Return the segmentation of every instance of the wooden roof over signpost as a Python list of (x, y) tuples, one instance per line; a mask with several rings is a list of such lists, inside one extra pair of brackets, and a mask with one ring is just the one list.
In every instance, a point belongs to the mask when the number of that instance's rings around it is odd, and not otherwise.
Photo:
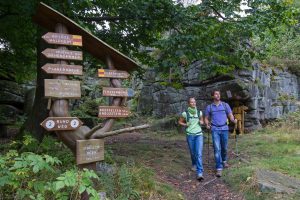
[(76, 23), (67, 17), (43, 3), (40, 3), (36, 13), (33, 17), (33, 21), (35, 22), (44, 28), (50, 31), (55, 31), (55, 26), (59, 23), (64, 24), (67, 28), (70, 34), (81, 35), (83, 40), (83, 49), (84, 49), (93, 56), (99, 59), (105, 63), (106, 61), (106, 57), (109, 56), (113, 61), (116, 69), (120, 70), (131, 71), (135, 70), (138, 66), (137, 63), (120, 52), (107, 44), (89, 32), (84, 29)]

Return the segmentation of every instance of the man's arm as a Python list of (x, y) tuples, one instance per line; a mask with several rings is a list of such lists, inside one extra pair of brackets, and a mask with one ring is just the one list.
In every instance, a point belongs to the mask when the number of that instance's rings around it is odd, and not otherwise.
[(209, 129), (211, 128), (211, 126), (209, 122), (208, 116), (205, 116), (204, 120), (206, 125), (206, 128)]
[(235, 123), (236, 125), (237, 121), (237, 118), (236, 120), (231, 112), (228, 116), (231, 122)]
[(236, 118), (235, 120), (233, 113), (232, 115), (232, 111), (229, 105), (226, 103), (226, 105), (228, 112), (228, 118), (229, 118), (231, 122), (236, 124), (237, 122)]

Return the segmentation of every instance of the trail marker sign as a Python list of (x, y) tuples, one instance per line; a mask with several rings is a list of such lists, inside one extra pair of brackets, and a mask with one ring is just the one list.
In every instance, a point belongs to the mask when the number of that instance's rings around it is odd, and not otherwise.
[(98, 117), (107, 118), (119, 118), (128, 117), (131, 113), (129, 109), (125, 107), (115, 106), (99, 106), (99, 112)]
[(103, 87), (103, 96), (121, 97), (133, 97), (134, 95), (134, 90), (133, 90), (129, 88), (119, 88), (107, 87)]
[(57, 79), (44, 79), (45, 87), (45, 97), (54, 98), (64, 98), (62, 99), (68, 98), (72, 98), (76, 99), (81, 97), (81, 94), (80, 81), (76, 81)]
[(76, 140), (76, 163), (79, 164), (89, 163), (93, 162), (100, 161), (104, 160), (104, 140), (102, 139), (91, 139), (87, 140)]
[(58, 33), (49, 32), (42, 36), (42, 37), (47, 43), (52, 44), (64, 45), (77, 46), (82, 46), (82, 37), (79, 35), (75, 35), (59, 33)]
[(83, 124), (81, 120), (80, 120), (76, 117), (48, 117), (41, 123), (41, 127), (42, 126), (48, 131), (55, 131), (70, 130), (74, 130), (78, 128)]
[(43, 51), (42, 50), (42, 54), (47, 58), (52, 59), (71, 60), (83, 60), (83, 58), (82, 51), (74, 51), (62, 49), (54, 49), (48, 48)]
[(114, 78), (127, 79), (130, 75), (127, 71), (115, 70), (99, 69), (98, 70), (98, 77), (103, 78)]
[(51, 74), (55, 74), (72, 75), (81, 75), (83, 74), (82, 67), (81, 65), (76, 65), (58, 64), (54, 64), (46, 63), (42, 68), (46, 73)]

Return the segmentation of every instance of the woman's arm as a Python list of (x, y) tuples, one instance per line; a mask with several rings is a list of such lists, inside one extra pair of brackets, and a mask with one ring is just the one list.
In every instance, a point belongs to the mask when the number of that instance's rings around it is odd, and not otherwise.
[(200, 125), (204, 125), (204, 120), (203, 116), (201, 116), (199, 122), (200, 120)]
[(186, 123), (184, 118), (182, 117), (180, 117), (178, 123), (183, 126), (187, 126), (187, 123)]

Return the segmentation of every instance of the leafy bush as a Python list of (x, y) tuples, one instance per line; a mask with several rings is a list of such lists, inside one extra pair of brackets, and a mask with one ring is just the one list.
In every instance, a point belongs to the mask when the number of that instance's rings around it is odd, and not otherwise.
[(15, 150), (11, 150), (0, 157), (0, 195), (6, 199), (36, 199), (40, 200), (47, 199), (80, 199), (80, 195), (85, 191), (93, 197), (90, 199), (97, 199), (97, 192), (92, 186), (93, 184), (92, 179), (99, 179), (97, 175), (92, 171), (85, 169), (82, 171), (75, 169), (68, 170), (60, 175), (56, 172), (60, 171), (56, 169), (62, 162), (55, 157), (47, 155), (40, 155), (29, 152), (24, 152), (20, 154)]

